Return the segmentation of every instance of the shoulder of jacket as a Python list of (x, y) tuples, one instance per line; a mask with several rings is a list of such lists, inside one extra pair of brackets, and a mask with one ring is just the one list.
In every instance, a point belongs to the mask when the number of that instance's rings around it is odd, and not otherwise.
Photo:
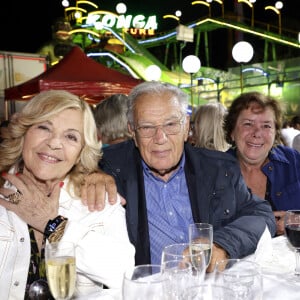
[(189, 155), (196, 158), (198, 157), (203, 159), (206, 160), (225, 161), (236, 163), (237, 163), (237, 159), (232, 155), (226, 152), (225, 152), (214, 150), (204, 148), (200, 148), (192, 146), (186, 146), (185, 148), (187, 155)]

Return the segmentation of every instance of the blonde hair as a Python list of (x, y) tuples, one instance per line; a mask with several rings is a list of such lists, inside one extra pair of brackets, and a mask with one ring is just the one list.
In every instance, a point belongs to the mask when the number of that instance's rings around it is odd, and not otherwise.
[(98, 170), (98, 162), (102, 155), (100, 141), (98, 143), (96, 126), (91, 108), (85, 101), (73, 94), (63, 90), (48, 90), (40, 93), (31, 99), (23, 108), (20, 112), (14, 114), (9, 122), (8, 129), (4, 134), (2, 143), (0, 145), (0, 172), (7, 171), (13, 166), (22, 161), (22, 152), (25, 134), (32, 125), (49, 120), (50, 118), (67, 109), (79, 110), (83, 116), (83, 134), (84, 144), (81, 151), (79, 161), (73, 167), (69, 173), (69, 189), (71, 184), (76, 196), (80, 196), (80, 186), (84, 181), (84, 176)]
[(223, 128), (224, 120), (227, 110), (225, 106), (218, 102), (210, 102), (204, 105), (199, 106), (194, 116), (194, 139), (196, 147), (201, 147), (215, 150), (224, 151), (228, 150), (229, 146), (226, 141)]

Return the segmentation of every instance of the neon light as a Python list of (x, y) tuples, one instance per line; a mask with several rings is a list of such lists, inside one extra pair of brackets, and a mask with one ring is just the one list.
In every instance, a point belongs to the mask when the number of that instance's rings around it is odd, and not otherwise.
[(206, 6), (209, 7), (210, 7), (210, 4), (204, 1), (194, 1), (190, 4), (194, 5), (197, 4), (201, 4)]
[(246, 4), (251, 8), (253, 8), (253, 4), (251, 3), (247, 0), (238, 0), (239, 4), (240, 3), (242, 2)]
[(181, 20), (180, 19), (180, 18), (174, 15), (164, 15), (163, 17), (164, 19), (169, 18), (175, 19), (177, 21)]
[(80, 0), (76, 2), (76, 5), (81, 4), (88, 4), (96, 8), (98, 8), (98, 7), (95, 3), (88, 1), (84, 0)]
[(250, 68), (246, 68), (241, 71), (244, 73), (250, 71), (254, 71), (259, 73), (266, 77), (268, 77), (270, 74), (262, 69), (253, 67), (248, 67)]
[[(227, 23), (208, 18), (205, 19), (200, 21), (199, 22), (188, 25), (189, 28), (193, 28), (200, 25), (205, 23), (206, 22), (210, 22), (215, 23), (222, 26), (228, 27), (239, 30), (268, 39), (287, 45), (298, 48), (300, 48), (300, 44), (298, 43), (289, 42), (289, 41), (271, 36), (266, 34), (263, 34), (253, 30), (244, 28)], [(157, 38), (153, 38), (137, 42), (140, 44), (148, 44), (166, 39), (171, 38), (176, 35), (176, 31), (173, 31)]]
[(94, 35), (99, 38), (100, 36), (99, 34), (91, 30), (85, 29), (76, 29), (69, 31), (69, 34), (82, 33), (87, 33), (93, 35)]
[(96, 53), (91, 53), (87, 54), (87, 56), (91, 56), (95, 57), (100, 56), (108, 56), (121, 65), (135, 78), (138, 79), (141, 77), (138, 77), (136, 73), (125, 63), (112, 54), (108, 52), (98, 52)]
[(234, 25), (216, 20), (208, 18), (207, 19), (200, 21), (189, 26), (197, 26), (209, 21), (223, 26), (232, 28), (243, 31), (249, 33), (278, 42), (284, 44), (288, 45), (293, 47), (300, 48), (300, 44), (296, 43), (290, 42), (286, 40), (274, 37), (270, 35), (265, 34), (249, 29), (243, 28), (239, 26)]
[(265, 10), (272, 10), (277, 14), (278, 14), (279, 16), (280, 12), (276, 7), (271, 6), (267, 6), (266, 5)]
[(86, 13), (87, 13), (87, 10), (84, 9), (79, 7), (67, 7), (66, 9), (65, 7), (65, 12), (75, 10), (76, 11), (80, 11)]

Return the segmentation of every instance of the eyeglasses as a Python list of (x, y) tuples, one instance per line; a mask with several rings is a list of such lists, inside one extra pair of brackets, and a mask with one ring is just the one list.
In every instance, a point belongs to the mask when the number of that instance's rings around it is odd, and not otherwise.
[(159, 128), (161, 128), (166, 135), (175, 135), (179, 133), (181, 129), (184, 119), (179, 120), (167, 122), (167, 123), (160, 125), (153, 126), (151, 125), (145, 125), (136, 127), (135, 129), (141, 137), (145, 138), (149, 138), (154, 136)]

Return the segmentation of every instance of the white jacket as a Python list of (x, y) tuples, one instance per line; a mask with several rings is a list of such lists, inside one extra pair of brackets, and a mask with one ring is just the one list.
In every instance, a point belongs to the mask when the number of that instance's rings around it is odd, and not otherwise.
[[(87, 207), (82, 204), (80, 199), (75, 199), (70, 196), (63, 187), (60, 193), (60, 199), (59, 214), (69, 218), (62, 240), (75, 242), (76, 244), (77, 289), (79, 296), (82, 289), (87, 289), (91, 292), (99, 288), (99, 283), (102, 283), (111, 288), (121, 288), (124, 270), (134, 265), (134, 260), (135, 250), (128, 237), (125, 216), (125, 211), (119, 202), (113, 206), (106, 203), (104, 210), (95, 212), (89, 212)], [(24, 299), (25, 290), (28, 272), (30, 256), (30, 239), (27, 224), (20, 219), (17, 215), (1, 206), (0, 207), (0, 292), (2, 300)]]

